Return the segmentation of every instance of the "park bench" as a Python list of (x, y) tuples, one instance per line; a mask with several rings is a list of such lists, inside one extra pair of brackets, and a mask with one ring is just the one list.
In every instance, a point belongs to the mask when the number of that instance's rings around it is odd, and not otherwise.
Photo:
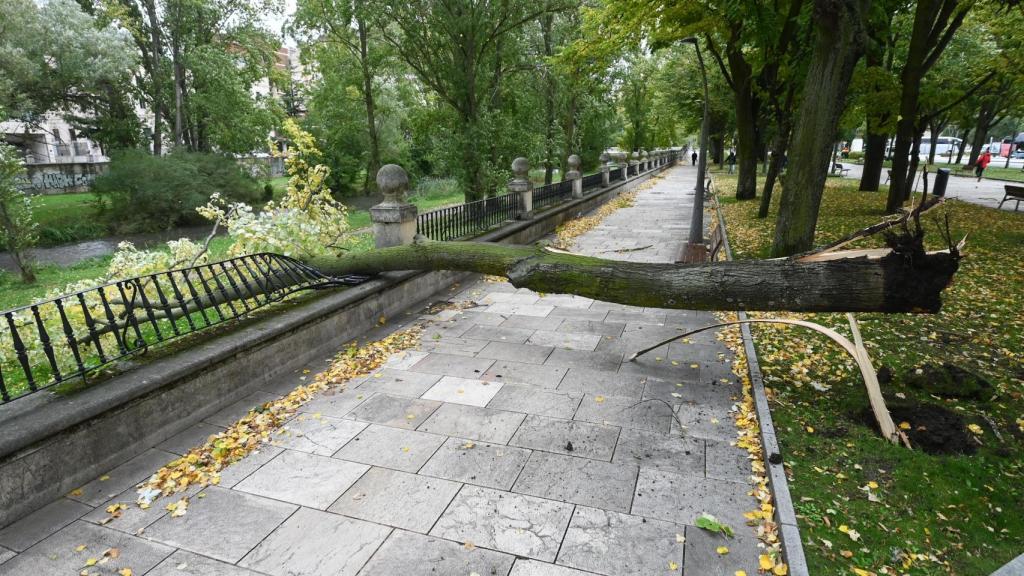
[(851, 169), (845, 167), (840, 163), (833, 163), (832, 170), (832, 174), (837, 174), (841, 176), (845, 176)]
[(1004, 198), (999, 202), (998, 209), (1007, 201), (1016, 201), (1014, 212), (1018, 211), (1020, 202), (1024, 200), (1024, 186), (1010, 185), (1004, 185), (1004, 191), (1005, 189)]

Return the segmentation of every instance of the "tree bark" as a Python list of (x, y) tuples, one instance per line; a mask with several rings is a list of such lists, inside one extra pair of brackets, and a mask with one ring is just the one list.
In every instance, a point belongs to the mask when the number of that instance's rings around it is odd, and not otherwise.
[(162, 110), (163, 106), (161, 68), (162, 48), (160, 22), (157, 13), (156, 0), (143, 0), (149, 22), (150, 36), (150, 45), (152, 93), (151, 95), (154, 120), (152, 139), (153, 145), (153, 154), (159, 157), (162, 153), (162, 143), (163, 133)]
[(726, 51), (734, 86), (737, 132), (736, 136), (738, 173), (736, 199), (755, 199), (757, 188), (756, 183), (758, 151), (757, 123), (759, 114), (757, 101), (753, 91), (753, 81), (751, 68), (740, 50), (731, 48)]
[(746, 310), (820, 312), (937, 312), (941, 306), (940, 292), (948, 285), (959, 264), (957, 253), (891, 253), (879, 259), (857, 258), (804, 262), (789, 259), (720, 262), (694, 265), (631, 262), (603, 259), (536, 247), (474, 242), (426, 242), (313, 261), (314, 265), (327, 274), (369, 274), (410, 269), (457, 270), (507, 276), (512, 285), (546, 293), (567, 293), (635, 306), (705, 310)]
[(373, 94), (373, 72), (370, 68), (369, 59), (367, 25), (362, 17), (356, 17), (356, 21), (359, 40), (359, 54), (363, 85), (363, 93), (367, 122), (367, 131), (369, 143), (369, 148), (366, 169), (367, 173), (364, 188), (365, 194), (371, 194), (376, 191), (376, 175), (381, 165), (379, 138), (376, 124), (375, 109), (375, 100)]
[(865, 145), (864, 162), (862, 176), (859, 187), (860, 191), (877, 191), (881, 183), (881, 174), (884, 168), (885, 150), (889, 138), (887, 134), (878, 134), (870, 132), (870, 118), (869, 120), (869, 132), (865, 140)]
[(786, 184), (783, 188), (772, 251), (775, 256), (789, 255), (808, 250), (812, 246), (821, 199), (832, 156), (832, 147), (855, 64), (862, 51), (861, 19), (866, 12), (871, 0), (852, 3), (816, 0), (814, 9), (815, 31), (814, 47), (809, 64), (803, 96), (794, 133)]
[(788, 145), (791, 128), (788, 124), (781, 123), (778, 127), (779, 132), (776, 135), (773, 144), (771, 158), (766, 173), (766, 178), (757, 216), (759, 218), (767, 218), (770, 208), (771, 200), (776, 181), (781, 172), (782, 160), (788, 149)]

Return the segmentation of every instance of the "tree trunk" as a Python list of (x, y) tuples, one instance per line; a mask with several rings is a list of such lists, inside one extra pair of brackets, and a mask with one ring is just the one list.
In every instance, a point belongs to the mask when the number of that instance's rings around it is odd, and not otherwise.
[(962, 134), (961, 138), (961, 142), (958, 149), (956, 160), (956, 165), (958, 166), (962, 165), (963, 156), (967, 141), (969, 137), (971, 132), (971, 128), (966, 128)]
[(153, 154), (159, 157), (162, 153), (163, 123), (161, 118), (163, 106), (162, 89), (162, 76), (161, 65), (162, 49), (160, 25), (156, 7), (156, 0), (143, 0), (150, 28), (152, 89), (151, 99), (154, 118), (153, 135)]
[(772, 252), (777, 256), (789, 255), (807, 250), (812, 246), (822, 194), (830, 166), (832, 147), (855, 64), (861, 54), (860, 15), (865, 13), (871, 0), (861, 0), (857, 3), (839, 3), (828, 0), (816, 0), (814, 8), (815, 38), (792, 144), (786, 185), (783, 187)]
[(367, 122), (367, 131), (369, 142), (369, 148), (366, 168), (367, 174), (364, 192), (369, 195), (376, 191), (376, 176), (381, 164), (379, 140), (375, 116), (375, 100), (373, 94), (373, 74), (369, 64), (367, 23), (359, 16), (356, 20), (359, 40), (360, 62), (363, 79), (363, 93)]
[(786, 154), (788, 147), (790, 127), (781, 125), (778, 127), (779, 132), (774, 139), (770, 162), (767, 170), (765, 184), (758, 211), (757, 218), (767, 218), (770, 208), (771, 200), (775, 183), (781, 171), (782, 163), (782, 159)]
[(176, 34), (172, 36), (172, 62), (174, 74), (175, 110), (174, 135), (174, 147), (181, 145), (184, 141), (183, 137), (184, 131), (184, 105), (185, 77), (184, 70), (180, 48), (180, 43)]
[(0, 202), (0, 231), (3, 231), (5, 236), (5, 243), (23, 282), (27, 284), (32, 284), (36, 282), (36, 278), (32, 264), (25, 252), (24, 246), (17, 232), (18, 227), (3, 202)]
[(878, 134), (869, 132), (865, 140), (865, 145), (864, 162), (862, 176), (859, 187), (860, 191), (878, 191), (881, 181), (881, 174), (884, 168), (885, 150), (888, 139), (888, 134)]
[(756, 185), (758, 150), (757, 123), (759, 115), (757, 102), (753, 92), (751, 69), (739, 50), (729, 49), (727, 55), (734, 85), (737, 130), (736, 139), (738, 173), (736, 199), (752, 199), (756, 197)]
[(974, 166), (984, 147), (991, 124), (990, 123), (994, 115), (992, 111), (993, 106), (990, 101), (985, 100), (979, 109), (974, 135), (972, 142), (972, 147), (968, 162), (968, 166)]
[[(544, 132), (544, 150), (545, 154), (544, 163), (544, 185), (552, 184), (553, 179), (553, 171), (558, 160), (555, 156), (554, 138), (555, 134), (556, 96), (556, 86), (555, 79), (551, 65), (547, 64), (544, 68), (544, 119), (545, 123)], [(554, 17), (553, 13), (548, 12), (540, 18), (544, 57), (549, 60), (553, 54), (552, 26)]]
[(732, 261), (693, 265), (630, 262), (597, 258), (537, 247), (473, 242), (429, 242), (370, 251), (336, 258), (321, 258), (311, 263), (327, 274), (369, 274), (410, 269), (456, 270), (506, 276), (514, 286), (545, 293), (567, 293), (633, 306), (705, 310), (779, 310), (809, 312), (937, 312), (941, 306), (940, 292), (947, 286), (958, 266), (958, 255), (947, 253), (905, 255), (890, 254), (881, 258), (844, 258), (814, 262), (787, 260)]

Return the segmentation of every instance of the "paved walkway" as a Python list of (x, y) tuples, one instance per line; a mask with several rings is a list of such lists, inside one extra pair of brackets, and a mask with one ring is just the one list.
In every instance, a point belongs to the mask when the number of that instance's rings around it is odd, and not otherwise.
[[(1022, 185), (1019, 183), (984, 178), (979, 182), (976, 178), (951, 175), (948, 183), (946, 197), (955, 199), (996, 209), (1004, 196), (1004, 185)], [(864, 166), (847, 162), (842, 162), (845, 167), (851, 170), (846, 174), (847, 178), (860, 180)], [(1002, 210), (1014, 211), (1015, 202), (1009, 201), (1002, 205)], [(929, 187), (934, 186), (934, 175), (929, 175)], [(885, 181), (885, 172), (883, 168), (883, 184)], [(939, 163), (938, 168), (947, 167)], [(918, 191), (922, 184), (918, 183)]]
[[(0, 533), (0, 573), (14, 575), (114, 574), (129, 566), (135, 576), (345, 575), (562, 576), (584, 575), (757, 574), (757, 542), (742, 513), (757, 508), (747, 481), (751, 469), (745, 452), (729, 444), (736, 435), (730, 412), (740, 393), (727, 349), (708, 334), (667, 346), (635, 363), (622, 363), (623, 355), (714, 319), (707, 313), (626, 307), (568, 295), (538, 294), (506, 284), (479, 281), (452, 292), (452, 301), (472, 301), (479, 306), (408, 319), (430, 319), (420, 349), (396, 354), (376, 375), (350, 384), (346, 391), (314, 399), (270, 445), (227, 469), (220, 485), (193, 495), (186, 515), (171, 518), (160, 499), (149, 511), (130, 506), (120, 518), (107, 522), (106, 506), (135, 501), (134, 485), (169, 460), (296, 383), (299, 376), (257, 394), (156, 447)], [(672, 260), (685, 238), (695, 170), (679, 166), (640, 194), (635, 207), (620, 210), (579, 240), (579, 251), (606, 257), (650, 261)], [(692, 527), (697, 517), (706, 511), (737, 530), (731, 540)], [(120, 554), (101, 565), (86, 566), (112, 547)]]

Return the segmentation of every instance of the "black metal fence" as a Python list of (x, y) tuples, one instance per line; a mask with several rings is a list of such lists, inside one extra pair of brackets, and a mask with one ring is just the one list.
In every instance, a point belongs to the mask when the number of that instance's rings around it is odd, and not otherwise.
[(83, 379), (117, 360), (144, 352), (155, 345), (235, 319), (303, 290), (360, 284), (367, 279), (362, 276), (331, 277), (299, 261), (282, 255), (263, 253), (122, 280), (0, 313), (0, 402), (6, 402), (47, 387), (78, 378)]
[(419, 214), (417, 218), (417, 233), (437, 241), (448, 241), (467, 237), (478, 233), (516, 217), (517, 199), (510, 193), (477, 201), (439, 209)]
[(583, 177), (582, 187), (585, 191), (601, 186), (602, 182), (602, 175), (600, 172), (593, 174)]
[(572, 194), (573, 180), (563, 180), (563, 181), (537, 187), (532, 190), (532, 202), (534, 210), (540, 210), (567, 200), (571, 198)]

